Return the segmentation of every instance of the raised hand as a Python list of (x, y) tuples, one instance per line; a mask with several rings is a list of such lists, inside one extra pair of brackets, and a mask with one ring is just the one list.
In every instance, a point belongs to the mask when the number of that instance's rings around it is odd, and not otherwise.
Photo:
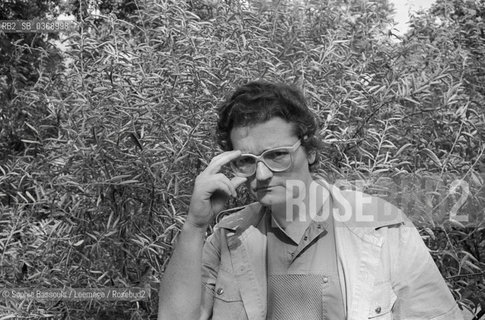
[(187, 219), (187, 222), (199, 228), (206, 228), (213, 218), (223, 209), (225, 204), (229, 197), (237, 197), (236, 188), (248, 179), (240, 176), (230, 179), (220, 172), (222, 167), (241, 155), (240, 150), (235, 150), (222, 153), (213, 158), (205, 170), (199, 174), (195, 180), (194, 190), (192, 196)]

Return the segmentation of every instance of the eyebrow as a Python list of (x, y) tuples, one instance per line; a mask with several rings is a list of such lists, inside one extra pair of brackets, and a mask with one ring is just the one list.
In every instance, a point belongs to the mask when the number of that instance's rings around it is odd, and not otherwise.
[(265, 152), (269, 150), (277, 149), (282, 148), (290, 148), (293, 146), (291, 145), (285, 145), (281, 146), (277, 146), (271, 147), (265, 149), (261, 152), (259, 154), (255, 154), (246, 152), (242, 152), (241, 156), (242, 155), (250, 155), (259, 156)]

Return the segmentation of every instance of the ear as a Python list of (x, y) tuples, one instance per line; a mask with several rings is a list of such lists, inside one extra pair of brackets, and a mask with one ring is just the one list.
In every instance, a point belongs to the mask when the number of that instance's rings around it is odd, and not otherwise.
[(311, 165), (315, 162), (316, 158), (316, 150), (313, 150), (309, 152), (308, 153), (307, 157), (309, 165)]

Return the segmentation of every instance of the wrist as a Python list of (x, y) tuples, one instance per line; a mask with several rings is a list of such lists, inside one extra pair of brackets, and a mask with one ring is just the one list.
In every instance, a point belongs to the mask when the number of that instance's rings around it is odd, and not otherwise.
[(189, 216), (186, 220), (184, 225), (183, 228), (188, 231), (193, 232), (199, 232), (203, 234), (205, 234), (206, 231), (208, 227), (208, 224), (203, 224), (194, 222)]

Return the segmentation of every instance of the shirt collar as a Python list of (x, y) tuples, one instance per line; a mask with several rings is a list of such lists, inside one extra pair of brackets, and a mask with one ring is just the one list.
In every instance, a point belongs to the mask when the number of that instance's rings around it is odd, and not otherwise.
[[(284, 229), (274, 218), (271, 214), (269, 210), (267, 210), (267, 225), (274, 229), (278, 229), (296, 244), (298, 245), (305, 236), (307, 239), (313, 239), (325, 232), (326, 234), (329, 227), (329, 219), (322, 221), (311, 220), (311, 221), (306, 223), (302, 222), (303, 223), (298, 222), (290, 228)], [(320, 210), (328, 209), (328, 203), (325, 203)], [(321, 213), (319, 211), (319, 216)], [(329, 201), (329, 199), (326, 200)]]

